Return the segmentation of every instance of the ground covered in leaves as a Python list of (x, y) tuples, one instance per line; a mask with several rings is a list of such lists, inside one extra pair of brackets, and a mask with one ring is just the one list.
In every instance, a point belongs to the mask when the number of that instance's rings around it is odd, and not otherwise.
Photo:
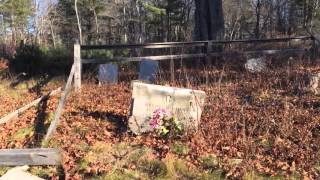
[[(131, 96), (131, 90), (129, 82), (123, 82), (117, 85), (107, 85), (99, 86), (89, 82), (84, 84), (81, 95), (72, 93), (68, 99), (64, 111), (61, 122), (53, 138), (48, 143), (42, 140), (59, 100), (59, 96), (52, 97), (37, 107), (29, 110), (11, 123), (0, 125), (0, 148), (45, 147), (55, 147), (61, 149), (63, 156), (63, 162), (62, 167), (33, 167), (30, 171), (34, 174), (45, 178), (88, 179), (220, 179), (228, 178), (233, 179), (262, 179), (266, 178), (283, 179), (299, 179), (303, 178), (318, 179), (320, 168), (319, 154), (320, 146), (320, 97), (305, 91), (306, 73), (320, 71), (320, 67), (313, 65), (308, 67), (297, 64), (287, 68), (279, 67), (270, 67), (269, 71), (257, 74), (253, 74), (226, 66), (209, 70), (210, 84), (205, 86), (204, 80), (200, 78), (204, 73), (199, 71), (184, 73), (180, 71), (177, 75), (180, 83), (173, 85), (178, 86), (204, 90), (207, 94), (200, 130), (195, 134), (183, 138), (166, 140), (155, 137), (152, 133), (141, 136), (135, 136), (129, 132), (126, 125)], [(1, 115), (8, 113), (23, 103), (29, 102), (38, 95), (31, 92), (23, 97), (13, 98), (7, 93), (0, 93), (1, 103)], [(45, 87), (46, 90), (55, 88), (59, 85), (55, 84)], [(1, 168), (0, 173), (5, 172), (7, 168)], [(167, 84), (164, 80), (158, 84)]]

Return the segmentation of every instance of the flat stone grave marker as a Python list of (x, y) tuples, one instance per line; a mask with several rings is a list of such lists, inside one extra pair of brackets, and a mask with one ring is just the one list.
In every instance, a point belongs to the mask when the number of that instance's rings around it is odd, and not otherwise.
[(153, 85), (140, 82), (133, 82), (132, 85), (133, 88), (131, 109), (128, 126), (133, 133), (138, 135), (152, 130), (150, 124), (150, 118), (155, 110), (160, 108), (165, 109), (171, 112), (181, 123), (185, 131), (197, 131), (198, 127), (200, 123), (200, 119), (206, 95), (204, 91), (195, 90), (178, 88), (157, 85)]
[(107, 64), (103, 64), (99, 65), (99, 82), (104, 83), (118, 83), (118, 69), (119, 69), (117, 64), (114, 64), (111, 63)]
[(155, 83), (157, 72), (158, 74), (159, 68), (159, 62), (157, 61), (148, 60), (144, 60), (140, 62), (139, 67), (139, 80), (145, 81), (151, 83)]

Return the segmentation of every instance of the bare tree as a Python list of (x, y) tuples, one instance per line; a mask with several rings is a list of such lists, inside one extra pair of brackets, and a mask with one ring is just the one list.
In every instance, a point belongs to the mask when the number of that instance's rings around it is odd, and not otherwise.
[(75, 0), (74, 3), (75, 9), (77, 20), (78, 27), (79, 33), (79, 39), (81, 45), (82, 43), (82, 32), (80, 20), (78, 11), (78, 7), (77, 4), (78, 0)]

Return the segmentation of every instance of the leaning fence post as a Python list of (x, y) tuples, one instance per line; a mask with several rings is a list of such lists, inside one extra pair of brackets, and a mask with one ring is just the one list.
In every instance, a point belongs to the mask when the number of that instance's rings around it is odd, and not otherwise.
[(74, 85), (76, 92), (79, 92), (81, 89), (81, 65), (82, 67), (81, 58), (80, 45), (81, 44), (78, 43), (74, 44), (74, 62), (75, 68), (74, 81)]

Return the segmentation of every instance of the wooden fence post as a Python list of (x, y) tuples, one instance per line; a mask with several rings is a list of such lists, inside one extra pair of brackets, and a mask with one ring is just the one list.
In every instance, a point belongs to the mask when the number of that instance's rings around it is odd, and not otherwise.
[(175, 80), (175, 73), (174, 70), (175, 72), (174, 68), (175, 64), (174, 66), (174, 59), (171, 58), (170, 61), (170, 68), (171, 82), (174, 82)]
[(312, 46), (311, 50), (312, 50), (311, 54), (312, 56), (312, 60), (316, 61), (316, 60), (318, 57), (319, 43), (317, 40), (317, 38), (313, 36), (312, 39)]
[(208, 41), (206, 45), (206, 67), (209, 67), (204, 69), (205, 70), (205, 74), (206, 84), (207, 86), (210, 82), (209, 81), (209, 76), (207, 68), (208, 70), (212, 64), (211, 60), (211, 56), (210, 55), (212, 52), (213, 46), (212, 48), (213, 44), (212, 41)]
[(81, 90), (81, 71), (82, 67), (80, 66), (82, 66), (81, 59), (81, 53), (80, 44), (76, 43), (75, 45), (74, 43), (74, 63), (75, 67), (74, 80), (74, 85), (76, 92), (82, 91)]
[[(174, 60), (173, 58), (170, 58), (170, 79), (173, 84), (175, 81), (175, 71), (174, 73), (175, 69)], [(170, 55), (172, 55), (172, 50), (170, 47)]]

